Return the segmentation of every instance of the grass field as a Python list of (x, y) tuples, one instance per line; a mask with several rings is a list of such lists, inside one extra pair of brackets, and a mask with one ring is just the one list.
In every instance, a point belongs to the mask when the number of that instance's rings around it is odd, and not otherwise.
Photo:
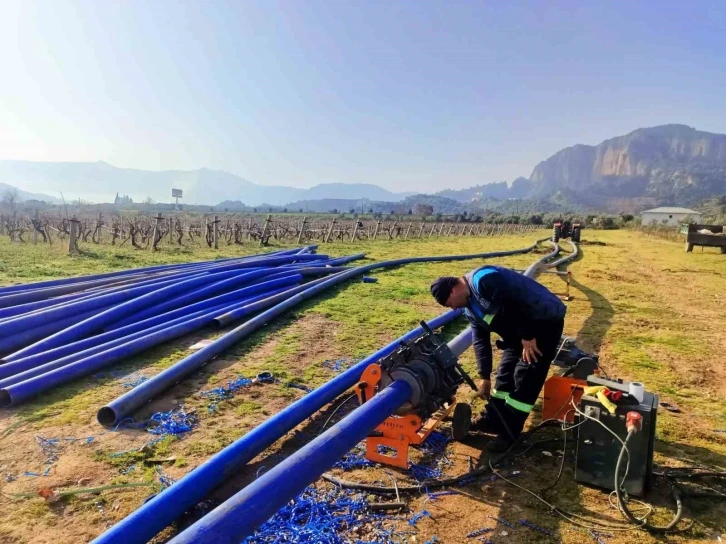
[[(315, 388), (335, 375), (323, 362), (362, 358), (415, 326), (419, 321), (442, 313), (427, 291), (429, 282), (439, 275), (457, 275), (481, 264), (482, 260), (443, 264), (417, 264), (376, 273), (378, 284), (351, 282), (312, 301), (243, 342), (134, 416), (138, 419), (181, 405), (197, 414), (200, 424), (183, 438), (169, 438), (143, 448), (154, 437), (142, 430), (107, 431), (94, 422), (97, 408), (127, 389), (127, 383), (152, 375), (183, 357), (192, 343), (216, 333), (204, 332), (150, 351), (110, 370), (60, 388), (16, 409), (0, 411), (0, 542), (64, 544), (88, 541), (139, 506), (157, 486), (159, 470), (176, 479), (304, 393), (279, 383), (246, 388), (209, 411), (210, 400), (199, 394), (240, 376), (251, 377), (264, 370), (273, 372), (283, 382), (293, 381)], [(588, 231), (583, 234), (582, 257), (570, 266), (573, 278), (565, 330), (583, 349), (597, 351), (608, 374), (640, 381), (680, 412), (659, 411), (656, 462), (660, 465), (698, 464), (726, 468), (726, 429), (726, 310), (726, 258), (713, 250), (686, 254), (681, 244), (652, 238), (641, 239), (630, 231)], [(466, 542), (465, 534), (485, 526), (494, 527), (492, 542), (595, 542), (588, 532), (549, 514), (534, 498), (500, 480), (483, 479), (435, 501), (418, 496), (411, 501), (412, 512), (431, 512), (413, 527), (403, 520), (400, 527), (419, 532), (406, 541), (423, 543), (435, 536), (444, 543)], [(0, 285), (164, 263), (207, 259), (257, 252), (260, 248), (178, 249), (167, 246), (159, 253), (92, 245), (78, 257), (67, 257), (60, 247), (11, 245), (0, 240)], [(483, 252), (528, 246), (534, 236), (463, 238), (324, 245), (320, 251), (336, 256), (363, 251), (373, 260), (413, 256)], [(571, 465), (566, 467), (560, 482), (547, 496), (563, 508), (584, 515), (619, 520), (619, 514), (608, 506), (607, 493), (575, 485)], [(217, 494), (222, 499), (315, 435), (327, 417), (327, 411), (301, 427), (255, 461)], [(543, 487), (557, 476), (559, 444), (553, 443), (546, 455), (537, 447), (506, 469), (521, 472), (515, 482), (535, 490)], [(693, 501), (688, 513), (697, 519), (690, 533), (668, 537), (672, 541), (712, 540), (726, 530), (726, 505)], [(122, 489), (46, 502), (43, 498), (12, 498), (10, 493), (36, 493), (42, 488), (92, 487), (145, 481), (151, 486)], [(469, 456), (480, 463), (488, 459), (481, 440), (449, 445), (447, 474), (465, 473)], [(638, 530), (601, 537), (607, 543), (655, 542), (655, 538)], [(492, 515), (516, 523), (523, 518), (555, 532), (552, 538), (523, 527), (510, 529), (493, 520)], [(655, 523), (667, 519), (669, 503), (667, 491), (659, 487), (650, 499), (656, 507)], [(500, 264), (522, 269), (537, 257), (530, 254), (496, 260)], [(375, 481), (380, 470), (369, 469), (344, 474), (347, 479)], [(41, 450), (37, 437), (62, 439), (52, 456)], [(565, 285), (557, 276), (545, 275), (539, 279), (554, 291), (562, 294)], [(465, 369), (475, 369), (471, 349), (462, 359)], [(463, 320), (445, 328), (452, 336), (464, 327)], [(404, 473), (395, 475), (402, 484), (407, 479)]]

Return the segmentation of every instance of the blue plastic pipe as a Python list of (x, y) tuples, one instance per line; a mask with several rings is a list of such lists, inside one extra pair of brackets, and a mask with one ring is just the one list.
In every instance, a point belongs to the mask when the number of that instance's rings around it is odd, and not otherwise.
[(190, 320), (203, 316), (207, 318), (207, 322), (198, 328), (213, 324), (213, 319), (219, 312), (227, 311), (241, 305), (250, 304), (274, 294), (282, 292), (286, 289), (282, 288), (249, 298), (241, 298), (232, 304), (228, 303), (216, 305), (175, 319), (161, 323), (149, 328), (138, 329), (132, 333), (118, 329), (56, 348), (7, 363), (0, 366), (0, 388), (37, 376), (100, 352), (104, 352), (112, 348), (159, 331), (185, 324)]
[(171, 327), (165, 328), (116, 346), (62, 366), (56, 367), (58, 362), (51, 362), (27, 372), (35, 374), (39, 369), (45, 372), (17, 383), (17, 375), (5, 379), (14, 382), (0, 390), (0, 407), (11, 406), (57, 386), (94, 372), (119, 361), (126, 359), (153, 347), (193, 332), (209, 324), (211, 315), (203, 315)]
[[(254, 530), (321, 475), (404, 403), (411, 395), (410, 386), (403, 381), (396, 381), (328, 430), (267, 472), (173, 539), (170, 544), (238, 543), (253, 534)], [(449, 342), (449, 347), (458, 356), (471, 345), (471, 335), (468, 329)], [(528, 278), (536, 276), (546, 261), (558, 254), (559, 248), (555, 245), (555, 250), (537, 261), (527, 269)], [(386, 394), (391, 387), (395, 391), (386, 395), (386, 400), (375, 404), (376, 397)]]
[(171, 540), (168, 544), (238, 544), (294, 497), (304, 490), (311, 481), (315, 481), (333, 464), (354, 447), (398, 408), (410, 398), (412, 392), (409, 384), (403, 381), (395, 381), (335, 425), (267, 472), (263, 474), (228, 500)]
[(188, 263), (180, 263), (139, 268), (106, 273), (54, 280), (49, 280), (10, 286), (0, 288), (0, 295), (4, 295), (10, 293), (33, 290), (62, 285), (85, 282), (99, 279), (114, 278), (139, 274), (143, 274), (164, 271), (187, 269), (207, 265), (211, 265), (240, 260), (241, 261), (267, 257), (289, 255), (294, 254), (303, 248), (296, 248), (292, 249), (260, 254), (205, 261), (199, 261)]
[[(205, 498), (217, 487), (227, 480), (258, 455), (291, 430), (355, 385), (366, 367), (395, 351), (401, 343), (416, 337), (424, 331), (421, 327), (417, 327), (293, 403), (264, 422), (187, 474), (172, 486), (164, 490), (92, 542), (96, 544), (144, 544), (182, 515), (186, 511)], [(429, 328), (438, 328), (454, 320), (462, 313), (458, 310), (447, 312), (429, 321)], [(99, 413), (99, 421), (116, 421), (113, 412)]]
[[(242, 276), (226, 279), (188, 292), (182, 291), (182, 295), (149, 307), (143, 310), (124, 317), (103, 328), (107, 331), (158, 315), (177, 308), (202, 300), (211, 303), (224, 302), (224, 300), (231, 300), (242, 294), (252, 294), (267, 291), (274, 287), (288, 285), (300, 282), (303, 278), (295, 269), (279, 272), (278, 269), (261, 269), (254, 272), (247, 273)], [(249, 286), (214, 297), (211, 296), (221, 292), (227, 288), (236, 287), (249, 284)]]
[[(5, 354), (11, 354), (48, 336), (91, 317), (98, 312), (111, 308), (107, 306), (84, 313), (48, 322), (7, 337), (0, 338), (0, 355)], [(3, 361), (7, 360), (3, 358)]]
[(98, 333), (106, 325), (136, 312), (169, 297), (201, 285), (213, 283), (218, 279), (224, 279), (230, 276), (235, 277), (240, 281), (247, 281), (246, 273), (233, 270), (193, 277), (183, 281), (175, 281), (171, 284), (136, 297), (97, 314), (83, 321), (47, 337), (3, 359), (9, 361), (51, 349), (60, 345), (70, 342)]

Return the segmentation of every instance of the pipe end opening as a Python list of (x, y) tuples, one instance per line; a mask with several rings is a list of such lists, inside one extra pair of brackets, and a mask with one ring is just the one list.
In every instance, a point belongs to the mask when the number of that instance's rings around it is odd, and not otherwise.
[(3, 389), (4, 390), (0, 390), (0, 407), (8, 407), (12, 404), (12, 399), (8, 391)]
[(116, 421), (116, 415), (113, 409), (108, 407), (102, 407), (97, 414), (97, 420), (101, 425), (109, 427), (114, 425)]

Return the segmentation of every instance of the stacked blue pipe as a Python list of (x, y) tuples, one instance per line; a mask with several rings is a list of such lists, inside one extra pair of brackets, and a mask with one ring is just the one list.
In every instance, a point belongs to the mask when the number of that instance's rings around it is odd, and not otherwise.
[[(147, 542), (196, 504), (208, 497), (211, 492), (262, 452), (309, 417), (355, 385), (366, 367), (393, 352), (401, 342), (414, 338), (424, 332), (420, 326), (411, 331), (303, 397), (276, 414), (145, 503), (141, 507), (93, 541), (94, 544), (141, 544)], [(403, 259), (359, 267), (339, 273), (330, 278), (323, 278), (313, 287), (299, 286), (296, 290), (311, 291), (301, 298), (288, 298), (224, 336), (217, 341), (135, 388), (101, 409), (98, 414), (99, 421), (106, 425), (113, 425), (147, 402), (159, 393), (204, 364), (217, 354), (268, 321), (306, 298), (349, 278), (376, 268), (388, 267), (417, 262), (446, 261), (499, 257), (530, 252), (536, 244), (517, 250), (470, 255)], [(447, 312), (428, 322), (429, 327), (438, 328), (450, 322), (460, 315), (459, 310)], [(220, 325), (242, 317), (244, 312), (235, 310), (216, 320)], [(155, 379), (155, 384), (150, 388), (143, 387)]]
[(314, 253), (315, 245), (267, 254), (197, 263), (145, 268), (120, 272), (0, 288), (0, 355), (0, 406), (9, 406), (107, 366), (119, 363), (140, 352), (207, 327), (217, 327), (216, 318), (232, 312), (239, 316), (248, 316), (297, 294), (301, 288), (312, 286), (347, 269), (341, 265), (365, 256), (361, 254), (335, 259)]

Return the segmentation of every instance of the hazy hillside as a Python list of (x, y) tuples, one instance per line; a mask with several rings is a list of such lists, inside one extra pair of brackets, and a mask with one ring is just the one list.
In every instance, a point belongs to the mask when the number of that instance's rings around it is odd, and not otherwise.
[(68, 200), (80, 198), (94, 202), (112, 202), (117, 193), (128, 195), (139, 203), (149, 196), (156, 201), (171, 202), (171, 188), (178, 188), (184, 191), (183, 203), (211, 205), (224, 200), (239, 200), (251, 206), (264, 204), (282, 205), (295, 200), (329, 198), (385, 200), (395, 201), (400, 200), (411, 193), (397, 194), (372, 184), (344, 184), (340, 183), (320, 184), (307, 189), (279, 186), (260, 185), (227, 172), (205, 168), (191, 171), (150, 171), (119, 168), (104, 162), (86, 163), (78, 162), (61, 163), (0, 160), (0, 182), (27, 190), (40, 191), (55, 194), (62, 192)]
[(57, 204), (61, 202), (61, 199), (46, 194), (29, 192), (21, 190), (14, 186), (3, 183), (0, 183), (0, 200), (2, 200), (8, 191), (17, 193), (18, 202), (24, 202), (30, 200), (44, 201), (50, 204)]

